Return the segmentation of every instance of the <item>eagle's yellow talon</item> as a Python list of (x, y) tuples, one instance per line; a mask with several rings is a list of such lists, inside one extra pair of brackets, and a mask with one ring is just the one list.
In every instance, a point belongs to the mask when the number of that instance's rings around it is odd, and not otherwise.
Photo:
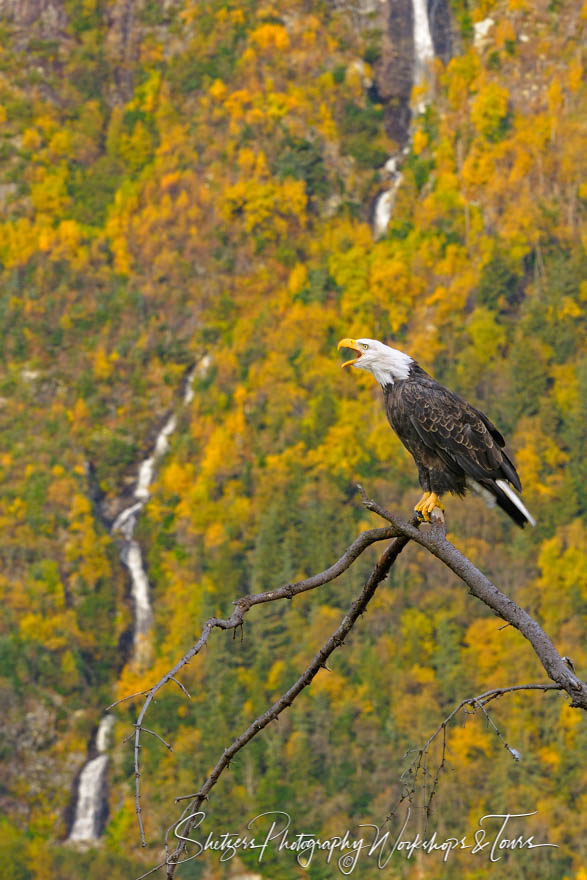
[(444, 507), (441, 502), (439, 496), (433, 492), (428, 494), (428, 498), (424, 499), (424, 503), (420, 502), (421, 506), (419, 511), (427, 522), (430, 522), (430, 516), (435, 508), (437, 508), (444, 512)]
[(430, 517), (434, 509), (437, 508), (444, 512), (444, 507), (440, 501), (439, 497), (436, 493), (430, 492), (425, 492), (414, 509), (416, 512), (420, 513), (425, 522), (431, 522)]
[(421, 498), (418, 503), (413, 509), (417, 512), (422, 512), (423, 508), (431, 493), (429, 492), (425, 492)]

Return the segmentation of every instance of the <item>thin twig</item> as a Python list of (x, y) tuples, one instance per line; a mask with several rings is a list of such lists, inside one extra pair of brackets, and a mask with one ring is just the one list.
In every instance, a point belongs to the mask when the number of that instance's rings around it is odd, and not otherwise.
[(192, 699), (191, 695), (185, 687), (181, 681), (180, 681), (176, 678), (172, 676), (170, 680), (174, 681), (187, 697), (187, 698), (191, 700)]
[(158, 734), (154, 731), (143, 726), (139, 727), (137, 724), (133, 725), (136, 729), (152, 735), (163, 743), (169, 751), (173, 751), (172, 746)]
[(434, 779), (429, 796), (427, 796), (427, 780), (424, 781), (424, 809), (427, 823), (430, 816), (432, 801), (436, 793), (440, 776), (446, 765), (447, 739), (447, 729), (449, 724), (459, 712), (469, 706), (480, 708), (483, 712), (499, 738), (515, 760), (520, 760), (520, 755), (518, 751), (510, 747), (485, 708), (490, 701), (509, 693), (517, 691), (539, 690), (543, 691), (556, 690), (563, 690), (561, 685), (549, 682), (542, 683), (518, 685), (493, 689), (476, 696), (464, 699), (456, 706), (434, 731), (421, 748), (409, 750), (408, 754), (415, 751), (416, 755), (410, 764), (402, 773), (400, 777), (401, 782), (407, 776), (410, 780), (410, 784), (402, 791), (394, 809), (390, 813), (386, 819), (391, 819), (403, 801), (407, 799), (411, 802), (412, 796), (417, 794), (419, 775), (427, 775), (427, 757), (431, 745), (442, 731), (443, 735), (442, 756), (436, 770)]
[(141, 875), (135, 880), (144, 880), (144, 879), (157, 871), (161, 868), (166, 866), (166, 862), (162, 862), (151, 869), (145, 873)]
[(104, 712), (108, 712), (108, 711), (122, 703), (135, 699), (136, 697), (143, 696), (149, 693), (151, 691), (147, 688), (146, 690), (140, 691), (124, 697), (116, 701), (107, 707), (105, 708)]
[(445, 767), (446, 763), (447, 735), (447, 725), (443, 723), (442, 728), (443, 734), (442, 755), (441, 760), (437, 767), (430, 795), (426, 803), (425, 813), (426, 815), (426, 830), (430, 818), (432, 803), (438, 787), (440, 776)]
[(515, 761), (519, 761), (521, 759), (521, 755), (519, 751), (510, 747), (485, 707), (486, 703), (475, 701), (473, 705), (479, 707), (484, 714), (488, 723), (493, 729), (498, 737), (502, 742), (507, 751), (511, 754)]

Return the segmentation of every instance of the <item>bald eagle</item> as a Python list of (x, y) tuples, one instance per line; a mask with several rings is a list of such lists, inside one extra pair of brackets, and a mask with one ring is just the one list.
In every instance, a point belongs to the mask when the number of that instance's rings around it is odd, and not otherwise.
[(357, 357), (342, 364), (370, 371), (382, 387), (388, 420), (401, 441), (412, 455), (418, 468), (419, 481), (424, 493), (415, 508), (427, 522), (434, 508), (444, 509), (439, 497), (447, 491), (462, 496), (470, 489), (481, 495), (490, 506), (499, 505), (521, 528), (528, 522), (535, 526), (535, 521), (511, 486), (521, 492), (521, 483), (515, 468), (504, 449), (504, 437), (485, 415), (456, 394), (434, 380), (408, 355), (373, 339), (345, 339), (339, 341), (338, 348), (347, 348), (357, 352)]

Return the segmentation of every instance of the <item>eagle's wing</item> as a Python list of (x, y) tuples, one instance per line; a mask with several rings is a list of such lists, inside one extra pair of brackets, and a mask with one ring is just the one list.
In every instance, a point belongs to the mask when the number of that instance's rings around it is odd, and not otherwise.
[(505, 442), (503, 436), (486, 416), (455, 394), (427, 376), (424, 381), (406, 382), (402, 390), (404, 410), (421, 440), (431, 450), (450, 468), (456, 465), (476, 481), (506, 479), (521, 491), (521, 484), (513, 464), (503, 449)]

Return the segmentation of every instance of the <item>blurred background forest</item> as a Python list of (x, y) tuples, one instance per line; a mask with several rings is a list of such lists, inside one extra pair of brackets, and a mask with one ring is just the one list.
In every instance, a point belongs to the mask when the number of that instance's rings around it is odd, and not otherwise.
[[(162, 834), (175, 817), (174, 796), (195, 791), (220, 753), (292, 681), (341, 619), (377, 555), (373, 549), (338, 581), (287, 604), (254, 608), (241, 639), (219, 631), (181, 677), (194, 699), (168, 687), (151, 711), (147, 723), (175, 747), (170, 755), (155, 738), (143, 739), (143, 804), (149, 848), (141, 850), (136, 824), (131, 746), (122, 742), (136, 718), (137, 704), (119, 707), (108, 771), (108, 818), (98, 844), (80, 852), (67, 843), (77, 779), (105, 705), (152, 684), (189, 648), (209, 615), (228, 616), (233, 598), (315, 573), (334, 561), (360, 530), (380, 524), (362, 509), (354, 483), (406, 518), (420, 495), (414, 464), (386, 424), (380, 393), (371, 376), (342, 373), (335, 343), (343, 336), (373, 336), (412, 354), (428, 371), (485, 410), (508, 438), (537, 527), (522, 531), (474, 498), (447, 501), (449, 536), (505, 592), (530, 611), (585, 678), (585, 362), (583, 309), (587, 291), (582, 234), (585, 97), (581, 52), (587, 5), (570, 0), (451, 0), (452, 49), (431, 62), (426, 104), (402, 142), (384, 89), (386, 46), (377, 4), (310, 0), (176, 0), (8, 0), (0, 4), (0, 543), (1, 769), (0, 876), (17, 880), (136, 877), (159, 860)], [(288, 809), (296, 828), (326, 837), (368, 821), (381, 824), (398, 797), (405, 750), (422, 744), (458, 701), (487, 689), (546, 679), (527, 642), (484, 609), (448, 571), (418, 548), (409, 545), (347, 643), (290, 710), (241, 753), (208, 801), (209, 830), (237, 830), (263, 810)], [(585, 880), (585, 732), (579, 714), (560, 693), (508, 695), (493, 706), (493, 718), (523, 759), (517, 764), (480, 716), (459, 717), (450, 731), (448, 759), (431, 824), (442, 838), (469, 832), (484, 813), (539, 811), (523, 828), (559, 848), (510, 855), (506, 876)], [(154, 620), (142, 666), (129, 660), (133, 624), (128, 575), (109, 527), (166, 417), (177, 409), (179, 421), (136, 529), (150, 583)], [(456, 855), (394, 860), (390, 877), (505, 877), (503, 863)], [(386, 187), (384, 164), (406, 146), (388, 231), (376, 238), (371, 226), (374, 200)], [(271, 880), (303, 877), (292, 855), (268, 856), (261, 866), (245, 853), (239, 867)], [(186, 865), (177, 876), (218, 878), (236, 869), (213, 858)], [(318, 856), (306, 874), (315, 880), (338, 875)], [(192, 402), (180, 403), (189, 368), (195, 367)], [(363, 861), (359, 876), (380, 877), (376, 865)], [(490, 18), (481, 41), (474, 26)]]

